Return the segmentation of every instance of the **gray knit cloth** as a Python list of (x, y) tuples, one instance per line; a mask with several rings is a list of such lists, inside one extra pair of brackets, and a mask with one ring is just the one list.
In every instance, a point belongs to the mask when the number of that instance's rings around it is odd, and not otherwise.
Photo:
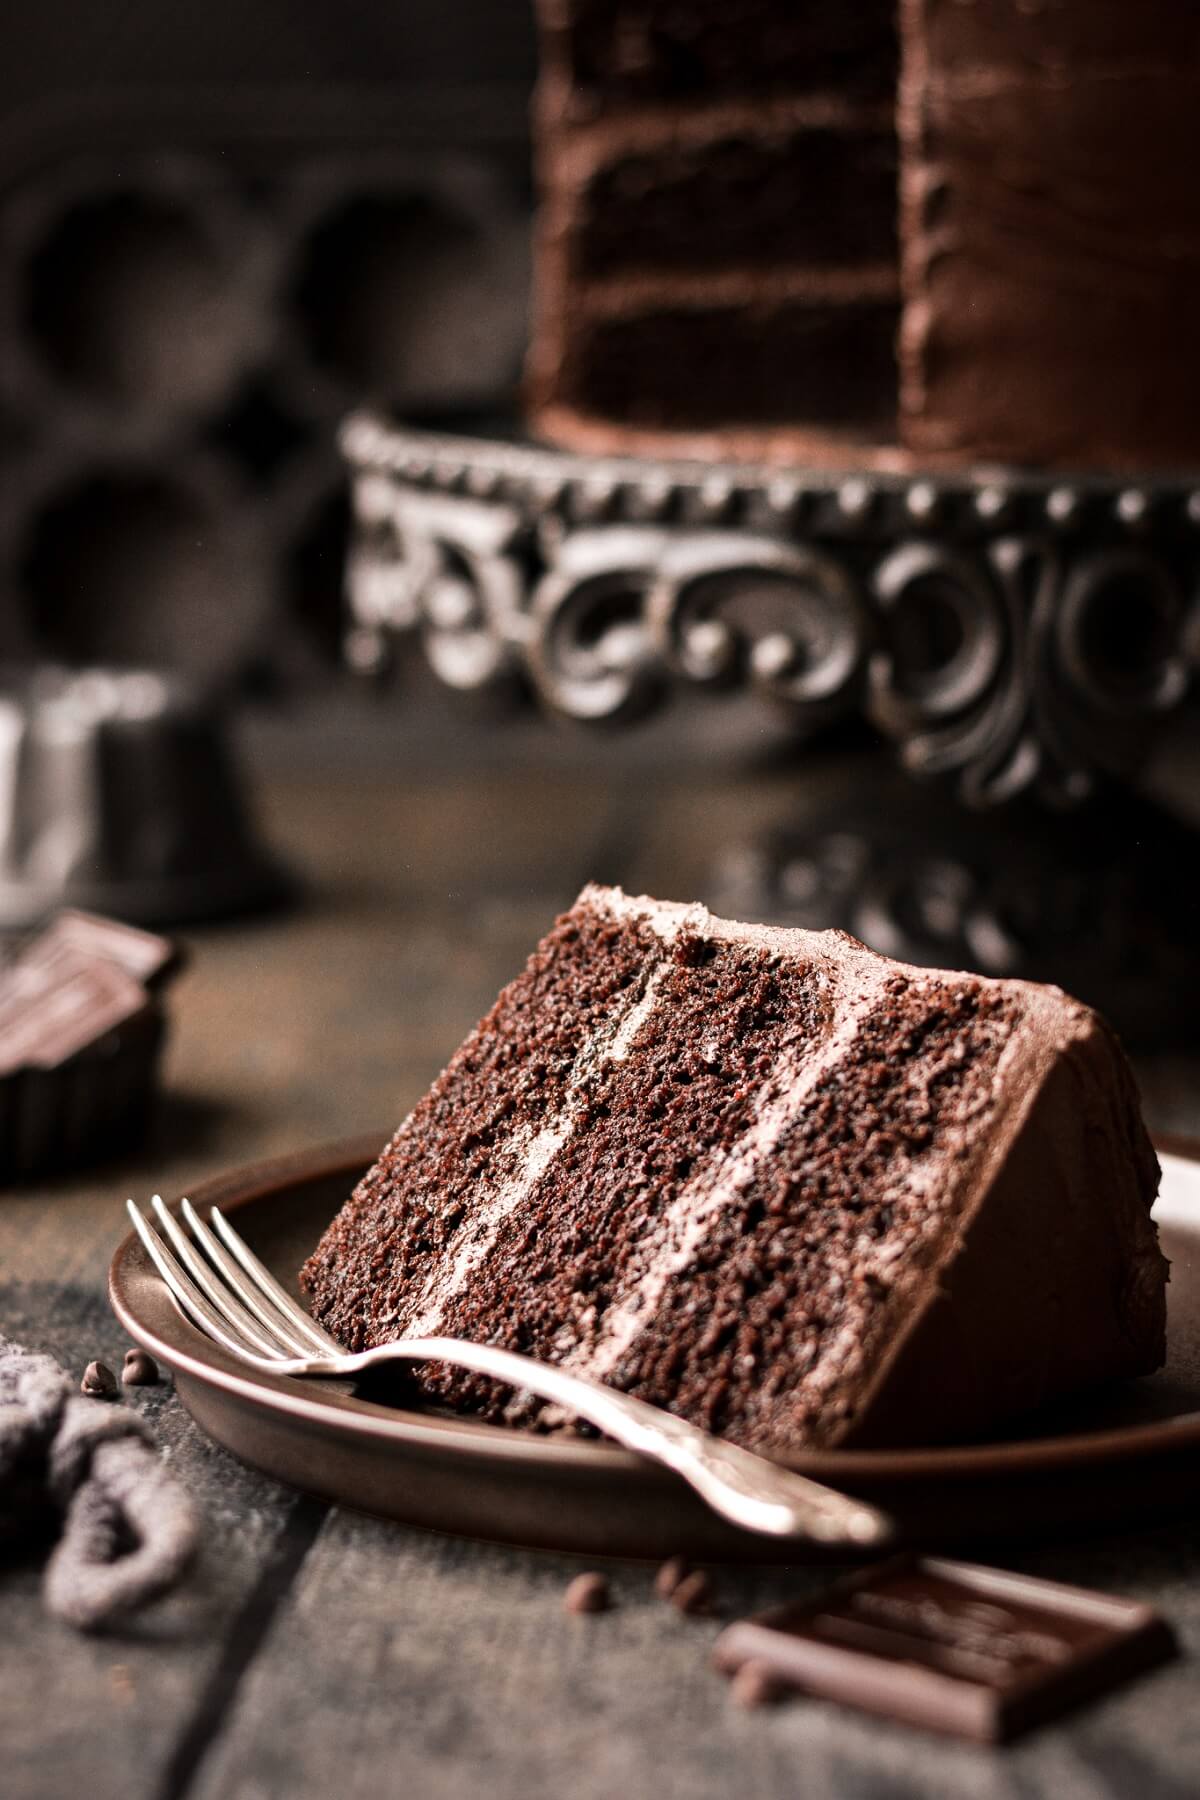
[(181, 1575), (197, 1544), (197, 1523), (189, 1500), (164, 1468), (150, 1431), (129, 1408), (82, 1396), (52, 1357), (23, 1348), (0, 1335), (0, 1536), (33, 1536), (57, 1524), (62, 1531), (44, 1574), (44, 1598), (50, 1612), (81, 1629), (99, 1629), (166, 1591)]

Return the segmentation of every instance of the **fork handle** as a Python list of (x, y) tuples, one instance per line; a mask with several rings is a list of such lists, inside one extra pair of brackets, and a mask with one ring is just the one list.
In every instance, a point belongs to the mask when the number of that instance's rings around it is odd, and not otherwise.
[(675, 1471), (716, 1511), (742, 1528), (768, 1535), (866, 1547), (879, 1547), (894, 1535), (893, 1521), (877, 1509), (704, 1431), (673, 1414), (599, 1382), (497, 1347), (451, 1338), (431, 1337), (393, 1340), (360, 1353), (327, 1358), (297, 1359), (274, 1365), (280, 1373), (310, 1376), (354, 1376), (390, 1362), (436, 1360), (493, 1377), (515, 1388), (524, 1389), (583, 1418), (621, 1444)]

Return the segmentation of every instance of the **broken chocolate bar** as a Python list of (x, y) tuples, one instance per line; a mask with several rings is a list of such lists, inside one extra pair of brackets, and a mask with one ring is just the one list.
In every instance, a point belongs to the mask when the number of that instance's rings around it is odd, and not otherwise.
[(148, 1114), (166, 1028), (159, 989), (180, 960), (172, 941), (82, 912), (65, 912), (27, 943), (0, 973), (0, 1181), (12, 1182), (103, 1154), (131, 1141)]
[(855, 1577), (817, 1597), (732, 1624), (717, 1639), (713, 1661), (729, 1675), (753, 1661), (788, 1686), (932, 1731), (984, 1742), (1001, 1742), (1175, 1654), (1175, 1640), (1165, 1621), (1142, 1605), (1043, 1580), (941, 1559), (903, 1555)]
[(47, 926), (25, 946), (20, 960), (26, 965), (66, 946), (85, 956), (105, 961), (125, 970), (146, 988), (152, 989), (179, 970), (183, 955), (177, 942), (167, 937), (95, 914), (72, 908), (59, 912)]

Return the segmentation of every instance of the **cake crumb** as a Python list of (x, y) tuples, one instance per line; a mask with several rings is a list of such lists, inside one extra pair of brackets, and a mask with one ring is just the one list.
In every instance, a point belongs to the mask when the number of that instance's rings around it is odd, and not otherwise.
[(672, 959), (679, 967), (690, 968), (698, 967), (712, 959), (714, 952), (712, 943), (694, 931), (683, 930), (677, 937), (672, 948)]
[(586, 1572), (577, 1576), (568, 1584), (563, 1601), (564, 1609), (569, 1613), (578, 1615), (599, 1613), (608, 1609), (611, 1603), (609, 1584), (604, 1575), (596, 1572)]

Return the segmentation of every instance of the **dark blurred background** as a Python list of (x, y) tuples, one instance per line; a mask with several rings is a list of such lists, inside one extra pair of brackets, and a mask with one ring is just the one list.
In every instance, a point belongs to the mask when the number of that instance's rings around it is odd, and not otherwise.
[(339, 416), (364, 396), (393, 401), (411, 416), (511, 407), (525, 338), (530, 197), (527, 104), (535, 59), (530, 7), (477, 0), (358, 0), (353, 4), (91, 5), (52, 0), (34, 7), (5, 6), (0, 83), (0, 657), (139, 664), (179, 670), (225, 692), (303, 693), (338, 679), (346, 505), (333, 439)]
[[(1199, 839), (1122, 797), (1068, 822), (1036, 807), (969, 817), (951, 794), (912, 783), (864, 724), (844, 725), (815, 747), (755, 695), (685, 696), (653, 720), (600, 737), (557, 727), (528, 709), (499, 733), (483, 697), (445, 696), (412, 646), (392, 686), (374, 691), (347, 669), (344, 570), (349, 512), (336, 428), (357, 403), (379, 401), (410, 420), (513, 418), (527, 336), (532, 184), (528, 113), (536, 55), (528, 0), (356, 0), (354, 5), (214, 2), (203, 8), (43, 2), (2, 8), (5, 54), (0, 63), (0, 664), (141, 667), (186, 677), (206, 699), (235, 703), (254, 778), (367, 768), (381, 789), (488, 781), (501, 763), (516, 773), (501, 836), (518, 812), (535, 821), (554, 770), (579, 776), (610, 805), (578, 870), (558, 871), (536, 924), (587, 874), (808, 926), (843, 924), (894, 955), (1059, 980), (1104, 1006), (1134, 1035), (1191, 1037), (1200, 983), (1192, 915)], [(92, 780), (82, 758), (54, 795), (74, 834), (68, 846), (40, 792), (30, 804), (50, 864), (27, 829), (1, 832), (7, 916), (36, 908), (64, 874), (100, 872), (125, 911), (108, 820), (91, 821)], [(182, 890), (223, 846), (188, 851), (188, 777), (155, 801), (180, 818), (159, 859)], [(1169, 745), (1142, 782), (1175, 812), (1200, 817), (1198, 764)], [(0, 775), (2, 813), (21, 776), (6, 764)], [(677, 797), (655, 812), (655, 782)], [(677, 801), (691, 822), (672, 836)]]

